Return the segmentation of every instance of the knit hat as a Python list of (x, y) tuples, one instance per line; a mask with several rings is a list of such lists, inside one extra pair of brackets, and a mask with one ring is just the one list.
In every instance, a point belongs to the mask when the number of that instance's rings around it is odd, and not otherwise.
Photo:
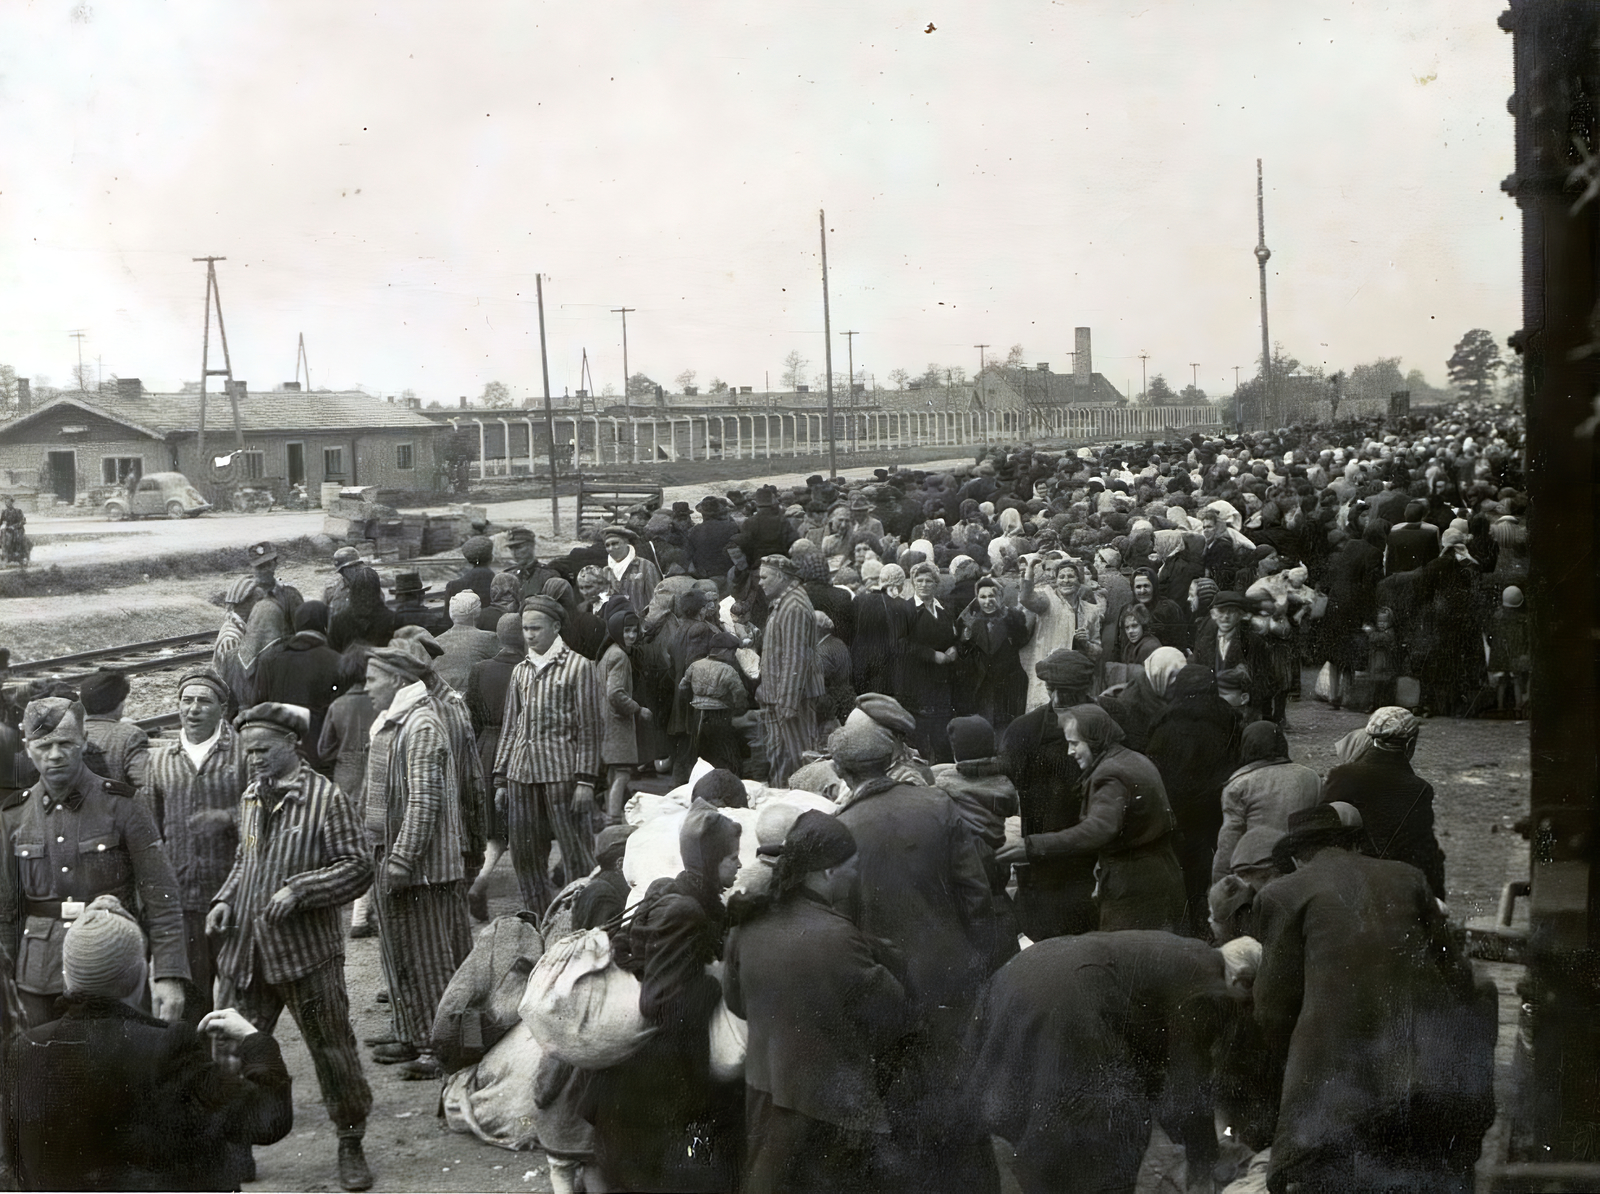
[(499, 618), (496, 625), (496, 634), (501, 647), (511, 649), (520, 653), (525, 650), (525, 641), (522, 630), (520, 613), (505, 613)]
[(803, 810), (798, 806), (782, 801), (769, 800), (763, 804), (757, 815), (755, 829), (758, 847), (781, 846), (789, 830)]
[(955, 762), (995, 757), (996, 752), (996, 738), (994, 729), (988, 721), (979, 715), (953, 718), (948, 724), (947, 731)]
[(102, 895), (90, 902), (82, 914), (69, 925), (62, 947), (64, 984), (67, 994), (126, 999), (138, 990), (146, 975), (146, 940), (138, 922), (115, 895)]
[(422, 626), (408, 625), (396, 628), (391, 638), (391, 645), (400, 642), (412, 642), (420, 646), (430, 660), (442, 657), (445, 651), (431, 633)]
[(481, 609), (481, 598), (474, 592), (470, 590), (462, 590), (451, 597), (449, 604), (449, 613), (453, 622), (475, 620)]
[(103, 669), (88, 676), (80, 684), (80, 696), (85, 712), (92, 715), (109, 713), (128, 697), (130, 686), (126, 676), (116, 671)]
[(1219, 591), (1219, 587), (1216, 581), (1207, 577), (1199, 577), (1192, 582), (1192, 586), (1198, 598), (1205, 604), (1208, 598), (1213, 602)]
[(563, 624), (566, 616), (566, 608), (557, 599), (541, 594), (526, 598), (522, 603), (522, 613), (535, 612), (542, 613), (555, 620), (558, 625)]
[(846, 725), (860, 721), (856, 717), (858, 711), (873, 722), (901, 735), (909, 735), (915, 730), (916, 724), (912, 715), (893, 697), (877, 693), (867, 693), (856, 697), (855, 708), (847, 719)]
[(485, 536), (472, 536), (463, 542), (461, 549), (462, 556), (469, 565), (476, 566), (487, 565), (492, 557), (493, 553), (493, 540)]
[(603, 868), (609, 868), (619, 862), (626, 849), (627, 838), (634, 832), (636, 827), (625, 822), (605, 827), (596, 837), (595, 852), (596, 861)]
[[(840, 865), (857, 853), (857, 843), (850, 829), (834, 816), (818, 810), (808, 810), (801, 813), (789, 830), (780, 848), (782, 873), (798, 876)], [(770, 851), (772, 847), (762, 847), (763, 851)]]
[(1058, 648), (1037, 662), (1034, 669), (1038, 679), (1048, 687), (1075, 690), (1089, 687), (1093, 677), (1094, 665), (1084, 654), (1068, 648)]
[(692, 799), (697, 802), (702, 801), (717, 808), (748, 808), (748, 795), (742, 781), (732, 771), (725, 768), (716, 768), (703, 776), (692, 788)]

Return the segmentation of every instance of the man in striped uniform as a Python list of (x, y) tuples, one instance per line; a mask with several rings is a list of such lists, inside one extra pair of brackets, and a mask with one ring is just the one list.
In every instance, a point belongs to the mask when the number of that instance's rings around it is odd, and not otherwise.
[(218, 958), (224, 1006), (233, 1005), (262, 1032), (272, 1032), (285, 1006), (291, 1013), (311, 1054), (323, 1099), (339, 1135), (338, 1172), (344, 1190), (366, 1190), (373, 1184), (361, 1144), (373, 1097), (364, 1075), (351, 1024), (344, 972), (344, 935), (339, 909), (368, 886), (372, 873), (361, 828), (345, 796), (331, 782), (303, 764), (296, 748), (309, 729), (309, 711), (297, 706), (264, 703), (243, 712), (238, 719), (242, 748), (252, 779), (240, 802), (239, 849), (207, 919), (207, 932), (224, 939)]
[(526, 656), (514, 669), (506, 696), (503, 726), (494, 766), (496, 806), (505, 812), (509, 845), (525, 909), (541, 914), (556, 893), (549, 879), (548, 858), (552, 839), (560, 843), (564, 870), (568, 880), (587, 875), (593, 869), (594, 791), (601, 773), (600, 749), (602, 726), (600, 687), (594, 664), (567, 646), (558, 636), (566, 610), (557, 600), (540, 595), (525, 600), (522, 619)]
[(757, 691), (769, 770), (768, 784), (782, 787), (790, 774), (801, 766), (803, 752), (817, 748), (817, 701), (825, 692), (818, 652), (818, 638), (813, 607), (801, 584), (797, 564), (785, 555), (768, 555), (761, 558), (758, 579), (769, 604), (769, 616), (762, 636), (760, 682)]
[(178, 685), (179, 738), (157, 743), (151, 754), (146, 794), (153, 817), (178, 880), (192, 988), (185, 1002), (184, 1018), (194, 1025), (213, 1008), (213, 986), (221, 940), (206, 936), (205, 923), (212, 901), (231, 871), (237, 850), (239, 803), (249, 781), (239, 737), (225, 717), (230, 694), (225, 682), (208, 668), (185, 673)]
[(420, 1081), (444, 1075), (430, 1045), (433, 1017), (447, 984), (471, 949), (464, 876), (462, 813), (449, 731), (430, 698), (426, 681), (432, 662), (420, 641), (399, 638), (389, 646), (369, 653), (366, 688), (377, 717), (373, 723), (365, 787), (367, 832), (380, 843), (375, 876), (375, 900), (382, 962), (390, 996), (396, 1039), (376, 1046), (372, 1057), (381, 1064), (402, 1063), (401, 1077)]

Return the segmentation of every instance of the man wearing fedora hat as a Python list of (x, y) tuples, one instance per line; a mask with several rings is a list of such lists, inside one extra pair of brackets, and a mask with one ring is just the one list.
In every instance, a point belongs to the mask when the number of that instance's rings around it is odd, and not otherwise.
[(190, 979), (177, 881), (146, 808), (134, 799), (132, 789), (90, 772), (83, 761), (86, 738), (82, 705), (62, 697), (47, 697), (28, 703), (22, 729), (28, 753), (41, 778), (32, 787), (14, 793), (0, 805), (0, 962), (13, 970), (30, 1026), (48, 1022), (62, 987), (62, 946), (71, 924), (97, 895), (114, 894), (128, 907), (138, 907), (152, 947), (155, 1015), (170, 1022), (183, 1015), (184, 983)]
[(714, 495), (705, 495), (696, 506), (702, 521), (687, 533), (687, 547), (692, 573), (696, 578), (717, 580), (721, 586), (733, 564), (726, 551), (728, 542), (740, 532), (740, 526), (730, 517), (726, 502)]
[(755, 510), (744, 521), (741, 532), (747, 540), (746, 559), (757, 561), (768, 555), (784, 555), (799, 536), (796, 530), (784, 517), (779, 509), (777, 491), (772, 485), (763, 485), (755, 493)]
[(855, 490), (849, 497), (847, 507), (850, 520), (850, 535), (864, 534), (881, 539), (885, 533), (883, 522), (874, 514), (871, 500), (865, 490)]
[(449, 626), (448, 616), (428, 608), (423, 602), (429, 591), (423, 585), (418, 571), (399, 572), (391, 589), (393, 598), (391, 608), (395, 616), (396, 626), (419, 626), (434, 635), (443, 633)]

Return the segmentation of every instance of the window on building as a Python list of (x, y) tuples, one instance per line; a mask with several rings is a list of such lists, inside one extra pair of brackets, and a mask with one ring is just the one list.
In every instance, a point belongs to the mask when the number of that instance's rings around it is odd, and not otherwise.
[(414, 468), (414, 444), (406, 443), (397, 445), (396, 449), (397, 457), (397, 468), (401, 470), (410, 470)]
[(265, 474), (265, 460), (264, 451), (244, 451), (239, 454), (241, 478), (247, 480), (256, 480), (262, 478)]
[(124, 485), (129, 477), (135, 475), (143, 475), (142, 457), (128, 456), (124, 457), (102, 457), (102, 483), (109, 485)]
[(330, 479), (342, 478), (345, 473), (343, 458), (343, 451), (341, 447), (332, 447), (323, 449), (324, 463), (324, 476)]

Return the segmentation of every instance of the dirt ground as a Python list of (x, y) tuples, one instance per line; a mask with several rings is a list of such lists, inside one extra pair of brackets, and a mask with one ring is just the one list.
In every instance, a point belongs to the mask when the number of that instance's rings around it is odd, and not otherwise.
[[(1458, 922), (1493, 915), (1503, 883), (1527, 875), (1527, 846), (1510, 828), (1526, 812), (1529, 788), (1527, 725), (1521, 722), (1431, 720), (1425, 723), (1414, 766), (1436, 786), (1437, 833), (1445, 852), (1451, 914)], [(376, 1100), (369, 1124), (366, 1149), (381, 1191), (545, 1191), (551, 1188), (543, 1154), (506, 1152), (447, 1131), (437, 1116), (439, 1084), (401, 1082), (390, 1067), (367, 1064)], [(183, 581), (160, 581), (78, 598), (13, 599), (0, 603), (0, 640), (20, 661), (217, 627), (222, 612), (215, 602), (229, 578), (220, 576)], [(286, 1018), (277, 1031), (295, 1078), (296, 1126), (283, 1142), (257, 1151), (258, 1179), (248, 1190), (336, 1190), (335, 1136), (322, 1107), (308, 1055), (292, 1022)], [(1288, 705), (1292, 757), (1324, 773), (1334, 763), (1333, 742), (1365, 721), (1362, 715), (1306, 699)], [(225, 531), (224, 546), (268, 536), (269, 519), (294, 519), (296, 528), (269, 532), (296, 536), (320, 525), (321, 513), (269, 516), (221, 516), (196, 522), (136, 524), (161, 540), (176, 536), (179, 543)], [(376, 1002), (382, 983), (375, 940), (350, 941), (347, 974), (357, 1038), (379, 1035), (387, 1029), (387, 1006)], [(155, 551), (152, 540), (101, 525), (61, 531), (60, 550)], [(137, 717), (171, 710), (177, 673), (136, 676), (128, 714)], [(507, 503), (490, 511), (497, 524), (529, 521), (548, 534), (549, 504), (545, 501)], [(1182, 1189), (1168, 1153), (1156, 1148), (1140, 1188), (1145, 1193)], [(515, 883), (508, 862), (502, 862), (491, 891), (491, 914), (516, 911)], [(330, 572), (324, 567), (290, 566), (281, 575), (309, 597), (319, 596)], [(1515, 968), (1494, 966), (1490, 971), (1502, 988), (1503, 1038), (1513, 1029)], [(667, 500), (695, 500), (709, 486), (693, 485), (669, 492)], [(35, 557), (44, 561), (57, 544), (50, 542)], [(806, 474), (797, 473), (776, 483), (800, 483)], [(1307, 671), (1303, 681), (1308, 694), (1314, 676)]]

